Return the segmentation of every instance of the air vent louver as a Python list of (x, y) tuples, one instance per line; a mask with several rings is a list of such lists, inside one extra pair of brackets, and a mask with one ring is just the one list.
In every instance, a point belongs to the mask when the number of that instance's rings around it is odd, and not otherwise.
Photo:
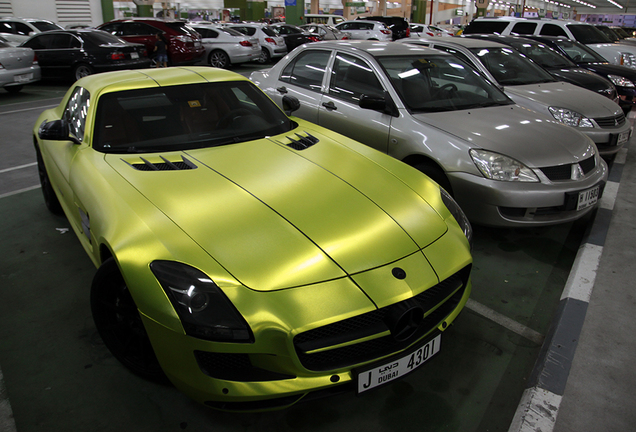
[(305, 132), (308, 136), (303, 136), (299, 134), (295, 134), (299, 139), (295, 139), (291, 137), (287, 137), (291, 142), (285, 145), (292, 148), (296, 150), (303, 150), (310, 147), (319, 142), (319, 139), (315, 137), (310, 134)]
[(196, 165), (184, 157), (183, 156), (181, 161), (176, 161), (172, 162), (161, 156), (163, 162), (155, 163), (149, 161), (143, 158), (139, 158), (144, 162), (142, 163), (131, 163), (124, 161), (134, 168), (141, 171), (174, 171), (196, 169), (197, 167)]

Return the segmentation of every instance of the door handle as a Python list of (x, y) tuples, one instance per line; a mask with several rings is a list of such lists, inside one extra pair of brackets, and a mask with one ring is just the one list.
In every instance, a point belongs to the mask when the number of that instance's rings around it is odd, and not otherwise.
[(282, 86), (275, 89), (280, 93), (284, 94), (288, 93), (288, 92), (285, 86)]
[(328, 102), (322, 103), (322, 106), (326, 108), (328, 109), (326, 110), (337, 110), (337, 106), (332, 102), (334, 101), (330, 101)]

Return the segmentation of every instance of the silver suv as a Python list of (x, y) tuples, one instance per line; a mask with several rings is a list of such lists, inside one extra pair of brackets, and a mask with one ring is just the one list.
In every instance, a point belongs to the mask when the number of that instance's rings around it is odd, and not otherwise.
[(480, 17), (472, 21), (464, 30), (463, 34), (490, 34), (495, 33), (503, 35), (518, 35), (563, 36), (575, 40), (588, 46), (611, 63), (636, 68), (636, 46), (622, 43), (613, 43), (602, 32), (592, 25), (572, 20), (534, 19), (511, 17), (504, 17), (492, 18)]
[(0, 34), (10, 43), (17, 45), (27, 40), (31, 36), (37, 33), (52, 30), (64, 30), (64, 28), (57, 24), (51, 21), (43, 19), (31, 18), (3, 17), (0, 20)]

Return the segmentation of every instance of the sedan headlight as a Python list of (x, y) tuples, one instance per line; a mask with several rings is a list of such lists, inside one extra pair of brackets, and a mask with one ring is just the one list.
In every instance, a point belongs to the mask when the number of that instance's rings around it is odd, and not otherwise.
[(590, 119), (586, 118), (581, 114), (577, 112), (564, 108), (554, 107), (549, 107), (550, 112), (556, 120), (560, 122), (569, 126), (578, 127), (594, 127), (594, 126)]
[(193, 267), (173, 261), (155, 261), (149, 266), (167, 295), (180, 318), (186, 334), (195, 337), (212, 341), (231, 342), (253, 342), (253, 336), (248, 324), (221, 290), (208, 276)]
[(470, 154), (473, 161), (478, 168), (485, 177), (492, 180), (505, 181), (532, 182), (539, 182), (539, 179), (533, 171), (522, 163), (514, 159), (498, 153), (483, 150), (471, 149)]
[(472, 240), (473, 234), (472, 227), (468, 219), (461, 208), (448, 192), (441, 187), (440, 186), (440, 191), (442, 200), (445, 205), (449, 211), (455, 219), (465, 235), (466, 236), (472, 249)]
[(615, 86), (626, 87), (636, 87), (634, 83), (630, 80), (624, 77), (616, 75), (608, 74), (607, 76)]

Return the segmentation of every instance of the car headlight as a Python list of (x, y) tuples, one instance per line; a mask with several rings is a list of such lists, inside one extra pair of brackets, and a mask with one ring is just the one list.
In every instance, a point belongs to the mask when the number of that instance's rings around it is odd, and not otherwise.
[(208, 276), (193, 267), (173, 261), (153, 261), (150, 266), (153, 273), (163, 288), (180, 318), (186, 334), (195, 337), (212, 341), (231, 342), (253, 342), (253, 336), (248, 324), (221, 290)]
[(581, 114), (577, 112), (564, 108), (554, 107), (549, 107), (550, 112), (556, 120), (560, 122), (569, 126), (578, 127), (594, 127), (594, 126), (590, 119), (586, 118)]
[(616, 75), (608, 74), (607, 76), (615, 86), (628, 87), (636, 87), (634, 83), (630, 80), (624, 77)]
[(465, 235), (472, 249), (472, 240), (473, 234), (472, 227), (468, 219), (460, 207), (447, 191), (440, 187), (440, 191), (442, 200), (445, 205), (451, 214), (455, 219)]
[(532, 182), (539, 182), (539, 179), (533, 171), (522, 163), (514, 159), (498, 153), (484, 150), (471, 149), (470, 154), (473, 161), (478, 168), (485, 177), (492, 180), (505, 181)]

